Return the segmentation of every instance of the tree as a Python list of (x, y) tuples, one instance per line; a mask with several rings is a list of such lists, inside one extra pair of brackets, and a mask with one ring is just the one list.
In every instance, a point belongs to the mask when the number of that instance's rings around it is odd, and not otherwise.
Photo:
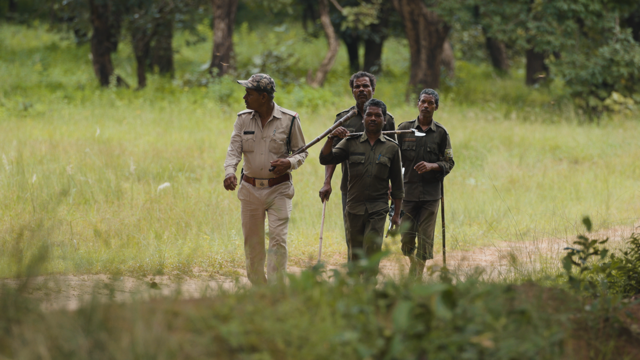
[(307, 83), (313, 87), (322, 87), (327, 75), (334, 63), (339, 49), (339, 44), (338, 39), (330, 19), (328, 0), (318, 0), (320, 20), (328, 42), (328, 51), (314, 77), (310, 69), (307, 75)]
[(154, 66), (158, 67), (159, 73), (172, 76), (174, 71), (173, 66), (173, 52), (171, 43), (173, 36), (173, 24), (175, 15), (188, 12), (189, 1), (175, 2), (171, 0), (155, 1), (151, 2), (146, 0), (128, 0), (128, 27), (131, 34), (132, 43), (137, 69), (138, 89), (146, 88), (146, 74), (148, 70), (152, 70)]
[(409, 43), (410, 57), (410, 74), (408, 94), (413, 94), (423, 88), (439, 88), (443, 47), (451, 27), (437, 13), (429, 9), (422, 0), (393, 0), (393, 4), (405, 23), (405, 32)]
[(233, 66), (232, 62), (233, 54), (233, 34), (235, 18), (238, 4), (238, 0), (212, 0), (214, 32), (212, 59), (209, 68), (210, 74), (216, 76), (222, 76), (229, 72)]
[(485, 39), (487, 50), (489, 54), (491, 62), (493, 67), (500, 72), (504, 73), (508, 72), (510, 66), (508, 60), (506, 47), (504, 42), (498, 40), (492, 37), (485, 35)]
[(483, 21), (490, 25), (490, 35), (509, 44), (515, 48), (527, 52), (527, 84), (532, 85), (549, 78), (550, 72), (563, 79), (578, 108), (590, 116), (597, 116), (608, 110), (621, 108), (640, 100), (640, 44), (634, 40), (633, 16), (638, 9), (637, 3), (614, 0), (539, 0), (532, 2), (528, 0), (512, 0), (509, 6), (504, 6), (503, 0), (485, 0), (481, 8)]
[(167, 75), (173, 78), (174, 74), (173, 48), (172, 44), (174, 28), (174, 16), (166, 16), (158, 20), (156, 35), (150, 49), (150, 56), (149, 61), (151, 69), (157, 68), (159, 73), (163, 75)]
[(102, 87), (109, 86), (112, 77), (115, 77), (115, 85), (128, 87), (128, 84), (119, 76), (114, 74), (114, 66), (110, 55), (117, 50), (119, 36), (121, 28), (122, 16), (118, 3), (111, 0), (89, 0), (90, 14), (90, 21), (93, 31), (91, 37), (91, 52), (94, 71)]
[[(338, 12), (331, 16), (334, 27), (339, 29), (339, 33), (347, 49), (351, 73), (363, 70), (373, 73), (379, 73), (382, 69), (382, 50), (384, 42), (388, 36), (389, 21), (392, 8), (392, 4), (388, 1), (376, 0), (352, 0), (342, 1), (342, 5), (336, 0), (331, 0)], [(364, 59), (361, 67), (359, 51), (360, 44), (364, 44)]]

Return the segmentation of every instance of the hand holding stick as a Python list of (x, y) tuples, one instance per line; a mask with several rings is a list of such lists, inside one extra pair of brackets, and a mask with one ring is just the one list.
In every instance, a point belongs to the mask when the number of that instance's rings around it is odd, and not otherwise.
[[(346, 121), (354, 117), (357, 113), (355, 109), (350, 111), (347, 115), (337, 121), (328, 129), (320, 135), (310, 142), (304, 146), (300, 148), (286, 158), (291, 158), (291, 157), (299, 154), (305, 151), (311, 147), (316, 144), (331, 133), (336, 129), (341, 126)], [(268, 170), (271, 172), (276, 168), (272, 167)]]

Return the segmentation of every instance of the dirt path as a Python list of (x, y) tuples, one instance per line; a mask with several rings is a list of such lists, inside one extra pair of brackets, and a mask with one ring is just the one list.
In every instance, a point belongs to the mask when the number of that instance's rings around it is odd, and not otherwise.
[[(177, 295), (187, 298), (196, 298), (223, 291), (233, 291), (242, 287), (250, 286), (243, 271), (239, 271), (244, 275), (237, 278), (228, 277), (204, 278), (190, 278), (167, 275), (141, 278), (126, 277), (115, 277), (108, 275), (73, 275), (43, 276), (30, 279), (27, 293), (42, 301), (43, 309), (76, 309), (84, 302), (94, 299), (126, 302), (135, 299), (151, 299), (155, 297)], [(529, 274), (547, 271), (551, 273), (559, 271), (560, 259), (566, 253), (562, 250), (576, 240), (575, 236), (564, 238), (550, 238), (527, 242), (501, 242), (489, 247), (483, 247), (468, 251), (449, 251), (447, 255), (447, 267), (461, 278), (473, 275), (489, 280), (505, 280), (525, 277)], [(620, 248), (634, 231), (639, 231), (640, 226), (618, 227), (590, 234), (595, 238), (609, 238), (608, 249)], [(397, 278), (406, 273), (408, 265), (407, 258), (399, 255), (393, 255), (384, 259), (380, 264), (381, 277)], [(426, 263), (432, 270), (438, 270), (442, 265), (442, 254), (436, 254), (435, 259)], [(341, 259), (329, 259), (329, 269), (341, 269)], [(305, 268), (290, 266), (288, 271), (295, 274), (300, 273)], [(18, 286), (21, 280), (11, 279), (3, 282)]]

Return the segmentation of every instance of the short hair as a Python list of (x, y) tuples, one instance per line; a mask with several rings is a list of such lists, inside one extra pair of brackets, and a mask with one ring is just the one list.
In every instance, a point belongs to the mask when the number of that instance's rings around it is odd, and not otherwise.
[(439, 95), (435, 90), (428, 88), (421, 90), (418, 100), (419, 102), (423, 94), (424, 95), (429, 95), (434, 97), (435, 103), (438, 108), (439, 106)]
[(359, 79), (360, 78), (367, 77), (369, 80), (372, 88), (375, 89), (376, 85), (376, 77), (372, 74), (364, 71), (360, 71), (355, 73), (351, 76), (351, 77), (349, 81), (350, 88), (353, 89), (355, 80)]
[(364, 113), (366, 114), (368, 107), (372, 106), (380, 108), (382, 111), (383, 117), (386, 118), (387, 113), (387, 109), (385, 103), (380, 100), (373, 98), (369, 100), (364, 104), (363, 109)]
[(271, 92), (265, 91), (264, 90), (252, 89), (261, 95), (262, 93), (267, 94), (268, 98), (272, 101), (274, 100), (275, 96), (275, 94)]

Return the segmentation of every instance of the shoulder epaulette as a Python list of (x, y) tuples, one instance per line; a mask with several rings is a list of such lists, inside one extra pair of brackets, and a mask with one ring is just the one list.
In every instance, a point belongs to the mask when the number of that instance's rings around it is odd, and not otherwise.
[(391, 119), (395, 119), (393, 115), (389, 112), (387, 112), (387, 117), (388, 115)]
[(399, 146), (398, 142), (397, 142), (393, 139), (385, 135), (383, 135), (386, 140), (393, 143), (394, 144), (399, 147)]
[(282, 112), (289, 115), (293, 117), (296, 117), (298, 114), (295, 112), (284, 108), (280, 108), (281, 112)]
[(239, 115), (237, 116), (244, 114), (253, 112), (253, 110), (247, 109), (248, 110), (244, 110), (236, 114)]
[(351, 107), (349, 108), (344, 110), (336, 114), (336, 116), (341, 116), (339, 115), (345, 114), (353, 109), (355, 107)]
[(398, 129), (405, 124), (411, 124), (412, 127), (415, 124), (416, 120), (417, 119), (413, 119), (413, 120), (406, 121), (401, 123), (401, 124), (398, 125)]
[(435, 125), (438, 127), (442, 128), (445, 132), (446, 133), (448, 134), (448, 132), (446, 128), (441, 124), (437, 122), (435, 122)]

